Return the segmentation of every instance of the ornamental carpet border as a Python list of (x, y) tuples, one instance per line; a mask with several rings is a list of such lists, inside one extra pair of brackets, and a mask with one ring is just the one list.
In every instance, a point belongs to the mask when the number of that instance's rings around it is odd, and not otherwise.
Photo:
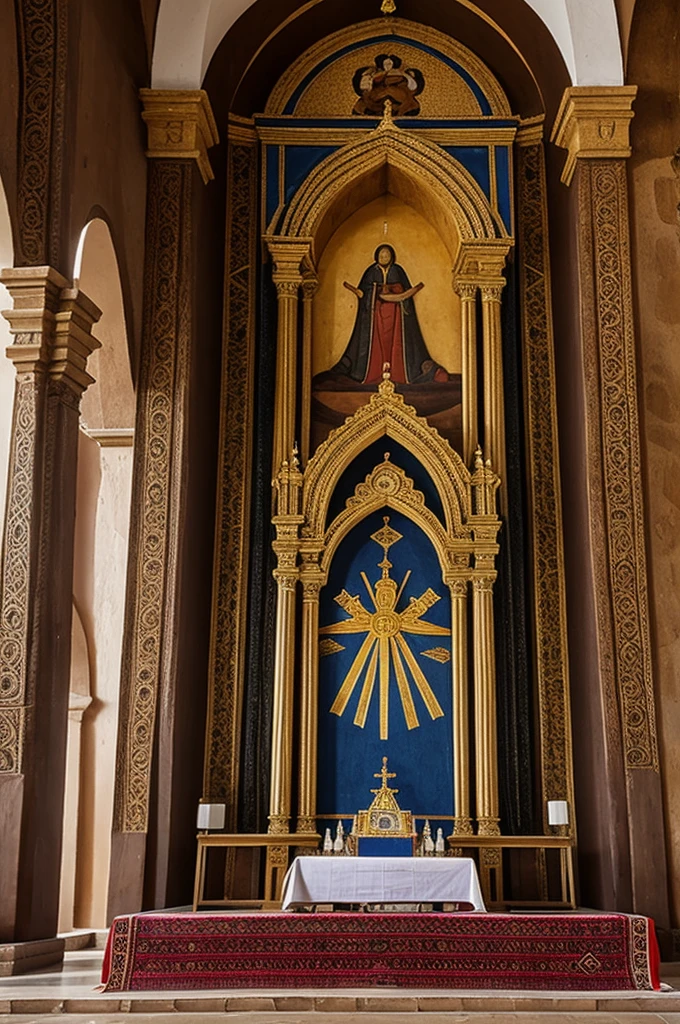
[(348, 988), (479, 989), (561, 991), (618, 991), (659, 989), (659, 955), (652, 921), (646, 917), (618, 914), (547, 914), (337, 913), (309, 914), (143, 914), (116, 918), (110, 929), (101, 977), (106, 991), (155, 991), (164, 990)]

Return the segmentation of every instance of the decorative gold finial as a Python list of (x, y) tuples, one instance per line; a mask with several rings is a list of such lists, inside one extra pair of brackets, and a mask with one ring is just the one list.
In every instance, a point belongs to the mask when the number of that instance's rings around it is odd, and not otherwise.
[(396, 4), (395, 0), (383, 0), (381, 7), (381, 10), (384, 15), (390, 15), (396, 13)]
[(389, 362), (385, 362), (383, 365), (383, 375), (382, 373), (383, 380), (390, 380), (391, 376), (391, 366)]
[(387, 768), (388, 761), (388, 757), (384, 756), (382, 760), (382, 768), (380, 772), (374, 773), (374, 777), (382, 780), (382, 785), (380, 790), (374, 789), (371, 790), (372, 793), (377, 794), (387, 790), (392, 794), (396, 794), (400, 791), (387, 786), (388, 779), (396, 778), (396, 773), (390, 773)]
[(382, 120), (378, 126), (379, 130), (393, 127), (394, 123), (392, 113), (393, 106), (391, 98), (387, 98), (384, 102), (383, 116)]

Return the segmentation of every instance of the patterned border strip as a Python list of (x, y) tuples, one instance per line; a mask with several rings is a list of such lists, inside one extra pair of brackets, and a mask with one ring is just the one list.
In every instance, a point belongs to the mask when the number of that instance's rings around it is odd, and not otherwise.
[(15, 4), (16, 8), (22, 86), (18, 162), (18, 198), (19, 250), (17, 254), (17, 265), (36, 266), (50, 264), (59, 266), (60, 226), (67, 57), (67, 10), (65, 0), (22, 0)]
[(221, 438), (213, 603), (213, 620), (204, 786), (204, 796), (227, 801), (228, 827), (235, 828), (239, 772), (242, 694), (245, 669), (248, 567), (250, 540), (249, 523), (254, 375), (255, 289), (257, 250), (257, 152), (255, 138), (251, 145), (229, 143), (227, 240)]
[[(626, 167), (624, 160), (581, 160), (580, 210), (581, 242), (585, 249), (591, 246), (594, 273), (596, 322), (585, 331), (586, 359), (597, 367), (600, 434), (597, 438), (604, 482), (605, 525), (608, 565), (600, 567), (598, 583), (602, 599), (611, 607), (616, 678), (626, 767), (659, 770), (659, 761), (651, 659), (638, 408), (630, 262)], [(589, 398), (591, 408), (596, 402), (592, 392)]]
[(191, 163), (159, 160), (149, 163), (149, 180), (145, 293), (146, 312), (136, 435), (141, 441), (136, 448), (133, 490), (133, 510), (137, 510), (131, 526), (128, 602), (121, 690), (115, 829), (131, 833), (147, 831), (154, 730), (160, 678), (171, 679), (173, 654), (167, 638), (173, 636), (176, 605), (175, 577), (180, 530), (181, 466), (183, 447), (184, 408), (190, 344), (189, 271), (191, 180), (193, 169)]
[(567, 799), (573, 804), (573, 776), (566, 631), (566, 608), (562, 536), (562, 519), (556, 415), (556, 396), (544, 151), (543, 142), (534, 145), (517, 147), (520, 260), (526, 401), (528, 426), (527, 435), (530, 463), (529, 482), (531, 501), (537, 672), (540, 710), (541, 761), (544, 800)]

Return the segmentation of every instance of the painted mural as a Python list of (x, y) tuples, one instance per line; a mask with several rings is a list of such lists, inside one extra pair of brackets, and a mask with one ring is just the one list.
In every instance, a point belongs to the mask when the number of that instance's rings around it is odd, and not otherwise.
[[(328, 583), (321, 595), (319, 656), (319, 816), (353, 813), (366, 804), (367, 768), (386, 756), (399, 776), (403, 805), (434, 819), (451, 815), (453, 804), (452, 754), (451, 629), (450, 603), (435, 550), (422, 530), (402, 514), (386, 508), (372, 513), (345, 538), (335, 556)], [(328, 765), (344, 765), (342, 772), (328, 770)]]
[[(384, 366), (389, 363), (391, 377), (406, 400), (460, 452), (462, 445), (461, 427), (460, 318), (458, 302), (451, 285), (450, 257), (433, 227), (410, 206), (390, 196), (366, 207), (344, 225), (330, 243), (320, 268), (321, 287), (315, 303), (314, 366), (312, 416), (312, 449), (371, 397), (382, 377)], [(370, 248), (370, 242), (381, 232), (390, 239)]]

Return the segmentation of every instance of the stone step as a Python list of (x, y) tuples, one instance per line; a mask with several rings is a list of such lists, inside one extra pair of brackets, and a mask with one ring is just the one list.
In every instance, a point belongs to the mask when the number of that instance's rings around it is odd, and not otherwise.
[(123, 997), (104, 994), (76, 998), (40, 997), (0, 999), (0, 1014), (88, 1014), (140, 1013), (151, 1014), (192, 1014), (273, 1012), (286, 1013), (382, 1013), (389, 1014), (465, 1012), (470, 1013), (562, 1013), (657, 1014), (680, 1013), (680, 992), (646, 993), (641, 992), (623, 993), (477, 993), (424, 994), (411, 992), (378, 994), (374, 990), (357, 993), (300, 992), (216, 993), (140, 993)]

